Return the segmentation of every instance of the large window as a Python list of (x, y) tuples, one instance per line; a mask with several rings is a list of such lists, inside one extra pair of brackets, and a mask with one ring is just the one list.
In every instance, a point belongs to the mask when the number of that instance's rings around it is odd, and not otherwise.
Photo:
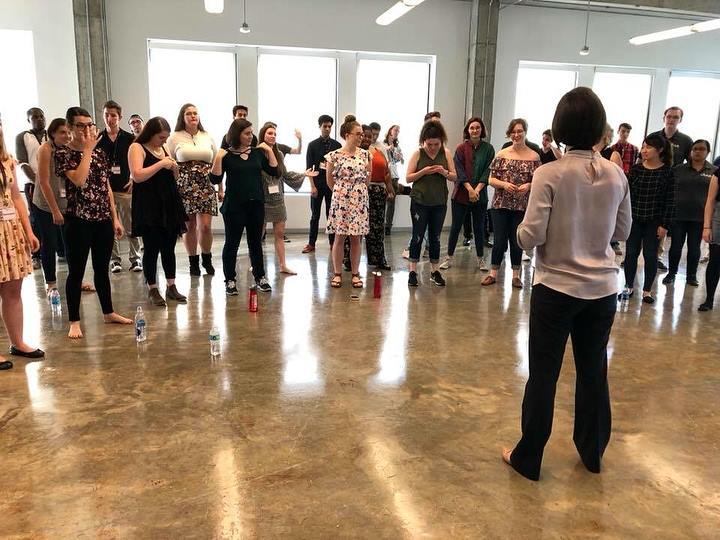
[(399, 167), (400, 178), (404, 180), (407, 160), (417, 146), (419, 133), (429, 106), (430, 63), (426, 61), (410, 61), (359, 59), (357, 69), (356, 104), (356, 114), (358, 121), (365, 124), (377, 121), (381, 126), (380, 142), (392, 125), (400, 125), (399, 141), (406, 162)]
[(706, 74), (696, 74), (677, 72), (673, 72), (670, 77), (666, 105), (682, 107), (684, 113), (683, 120), (679, 127), (680, 131), (690, 136), (693, 140), (700, 139), (707, 139), (711, 144), (711, 148), (715, 148), (718, 126), (718, 116), (720, 112), (720, 76), (714, 76)]
[(178, 114), (182, 105), (189, 102), (197, 107), (203, 127), (212, 135), (218, 147), (232, 120), (232, 110), (236, 100), (236, 72), (234, 52), (207, 50), (187, 50), (172, 48), (151, 48), (149, 56), (149, 103), (151, 116), (164, 116), (174, 130)]
[(577, 75), (575, 70), (550, 69), (521, 66), (518, 71), (515, 110), (515, 117), (524, 118), (528, 123), (527, 139), (535, 143), (540, 144), (543, 131), (550, 128), (556, 107), (561, 97), (576, 86)]
[[(38, 96), (32, 31), (14, 30), (0, 30), (0, 51), (6, 52), (3, 56), (3, 72), (8, 75), (0, 86), (0, 114), (2, 118), (4, 138), (8, 152), (15, 154), (15, 137), (22, 131), (29, 129), (26, 114), (28, 109), (38, 105)], [(19, 184), (24, 185), (25, 179), (22, 171), (18, 167)]]
[[(277, 142), (293, 147), (298, 146), (294, 131), (299, 128), (303, 137), (302, 154), (286, 156), (285, 163), (289, 171), (303, 172), (306, 168), (305, 152), (308, 143), (319, 136), (317, 119), (322, 114), (329, 114), (336, 120), (335, 129), (339, 124), (336, 117), (337, 87), (337, 61), (334, 57), (299, 56), (276, 54), (260, 54), (258, 61), (258, 112), (259, 124), (255, 130), (257, 134), (264, 122), (271, 121), (277, 124)], [(309, 191), (309, 182), (305, 181), (302, 191)]]
[(616, 133), (620, 123), (628, 123), (633, 127), (629, 139), (633, 144), (640, 146), (643, 140), (646, 129), (652, 79), (651, 75), (640, 73), (623, 73), (599, 71), (594, 74), (593, 89), (602, 101), (605, 108), (608, 122)]

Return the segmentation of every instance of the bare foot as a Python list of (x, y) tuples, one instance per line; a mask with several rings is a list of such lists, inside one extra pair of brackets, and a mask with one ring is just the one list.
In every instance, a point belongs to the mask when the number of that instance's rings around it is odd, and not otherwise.
[(133, 320), (124, 317), (114, 312), (103, 316), (105, 323), (110, 324), (133, 324)]
[(509, 465), (511, 465), (511, 458), (512, 452), (513, 450), (509, 448), (504, 448), (502, 452), (502, 457), (503, 461)]
[(96, 290), (94, 286), (91, 283), (87, 282), (83, 282), (81, 285), (81, 291), (86, 292), (95, 292)]
[(67, 336), (71, 339), (82, 339), (83, 335), (80, 324), (80, 321), (70, 322), (70, 328)]
[(281, 267), (280, 272), (284, 274), (293, 275), (297, 275), (297, 272), (296, 272), (292, 270), (287, 267)]

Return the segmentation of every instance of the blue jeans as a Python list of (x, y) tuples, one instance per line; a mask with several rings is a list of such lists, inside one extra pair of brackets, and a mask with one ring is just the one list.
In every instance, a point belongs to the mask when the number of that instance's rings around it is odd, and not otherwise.
[(35, 212), (35, 226), (38, 232), (41, 245), (40, 252), (39, 251), (44, 276), (46, 283), (56, 283), (56, 255), (60, 254), (64, 257), (65, 249), (63, 244), (64, 240), (58, 226), (53, 223), (52, 214), (36, 207)]
[[(451, 200), (452, 223), (448, 241), (448, 248), (447, 252), (449, 256), (453, 256), (454, 254), (460, 231), (467, 222), (467, 218), (471, 218), (477, 257), (483, 257), (484, 253), (484, 235), (486, 208), (483, 203), (469, 204), (461, 204)], [(467, 233), (464, 237), (468, 238)]]
[(423, 239), (427, 229), (428, 233), (429, 253), (431, 263), (438, 263), (440, 256), (440, 237), (447, 209), (446, 205), (428, 206), (417, 203), (412, 200), (410, 208), (412, 224), (412, 236), (409, 248), (409, 260), (412, 262), (418, 262), (420, 258)]

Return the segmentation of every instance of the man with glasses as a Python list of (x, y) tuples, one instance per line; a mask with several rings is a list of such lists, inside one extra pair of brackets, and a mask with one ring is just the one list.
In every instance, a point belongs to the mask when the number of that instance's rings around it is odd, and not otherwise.
[[(671, 106), (664, 111), (663, 121), (664, 125), (663, 129), (649, 135), (658, 135), (669, 142), (672, 150), (673, 167), (677, 166), (690, 158), (690, 153), (693, 143), (693, 139), (689, 136), (679, 131), (678, 126), (682, 121), (684, 113), (682, 109), (678, 106)], [(662, 260), (665, 250), (665, 237), (659, 241), (658, 250), (658, 269), (666, 272), (668, 268)]]
[[(135, 138), (132, 134), (119, 128), (122, 117), (122, 107), (114, 101), (110, 100), (103, 105), (103, 115), (106, 127), (99, 135), (97, 147), (103, 150), (108, 158), (110, 166), (110, 185), (114, 196), (117, 213), (125, 230), (129, 248), (130, 271), (141, 272), (142, 268), (139, 238), (130, 237), (131, 222), (132, 180), (130, 176), (128, 161), (128, 151)], [(122, 271), (119, 239), (114, 239), (110, 269), (113, 274)]]
[[(36, 208), (32, 201), (38, 169), (38, 153), (41, 145), (47, 141), (46, 122), (43, 110), (34, 106), (27, 111), (26, 116), (31, 128), (18, 134), (16, 138), (16, 158), (28, 181), (25, 185), (25, 194), (29, 210), (29, 215), (32, 228), (35, 235), (40, 238), (35, 221)], [(40, 252), (32, 254), (33, 269), (38, 269), (40, 265)]]
[(134, 114), (129, 117), (128, 123), (131, 128), (133, 136), (136, 137), (140, 134), (144, 126), (144, 121), (142, 117), (138, 114)]

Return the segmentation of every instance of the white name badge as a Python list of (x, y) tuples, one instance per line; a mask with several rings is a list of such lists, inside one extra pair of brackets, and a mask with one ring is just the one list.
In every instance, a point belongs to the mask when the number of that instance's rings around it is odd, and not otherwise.
[(275, 185), (272, 185), (268, 186), (268, 192), (271, 194), (278, 194), (280, 191), (279, 186)]
[(61, 198), (66, 198), (66, 190), (64, 186), (62, 187), (60, 187), (59, 194)]
[(16, 215), (16, 211), (14, 207), (12, 206), (10, 207), (3, 207), (0, 211), (0, 219), (3, 221), (9, 221), (15, 219)]
[(118, 175), (121, 173), (121, 169), (120, 166), (116, 165), (111, 167), (111, 173), (114, 175)]

